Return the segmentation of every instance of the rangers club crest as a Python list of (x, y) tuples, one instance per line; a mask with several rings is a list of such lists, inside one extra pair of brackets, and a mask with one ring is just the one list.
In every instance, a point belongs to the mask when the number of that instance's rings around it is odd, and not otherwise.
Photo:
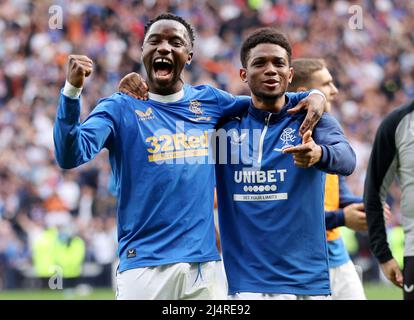
[(201, 107), (201, 103), (199, 101), (195, 100), (191, 100), (189, 106), (189, 110), (195, 114), (198, 115), (202, 115), (203, 113), (203, 109)]
[(296, 137), (294, 134), (296, 130), (291, 128), (285, 128), (280, 136), (280, 140), (281, 140), (283, 144), (281, 148), (275, 148), (274, 151), (280, 151), (280, 152), (289, 147), (293, 147), (294, 146), (293, 144), (296, 139)]

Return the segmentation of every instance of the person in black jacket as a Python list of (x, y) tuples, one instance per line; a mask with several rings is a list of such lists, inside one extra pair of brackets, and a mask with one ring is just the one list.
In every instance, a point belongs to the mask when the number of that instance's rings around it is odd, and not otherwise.
[[(414, 101), (413, 101), (391, 112), (382, 122), (377, 131), (366, 176), (364, 194), (364, 200), (367, 217), (370, 246), (371, 250), (379, 262), (382, 270), (386, 277), (397, 286), (404, 289), (404, 300), (414, 300)], [(395, 177), (398, 177), (399, 183), (402, 190), (401, 205), (402, 218), (405, 240), (403, 274), (392, 254), (387, 241), (385, 223), (383, 213), (383, 205), (389, 188)]]

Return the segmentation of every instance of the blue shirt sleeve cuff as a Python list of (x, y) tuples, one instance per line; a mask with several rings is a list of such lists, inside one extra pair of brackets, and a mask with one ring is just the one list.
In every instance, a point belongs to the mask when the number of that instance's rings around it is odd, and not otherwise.
[(344, 226), (345, 224), (345, 220), (344, 213), (342, 209), (337, 209), (339, 210), (331, 211), (326, 211), (325, 214), (325, 219), (326, 229), (329, 230), (339, 227)]
[(314, 165), (317, 168), (321, 170), (323, 170), (327, 168), (328, 164), (328, 150), (326, 146), (324, 145), (320, 145), (322, 151), (322, 155), (320, 161)]
[(344, 211), (343, 209), (339, 209), (338, 211), (337, 209), (337, 216), (338, 226), (345, 226), (345, 220)]
[(68, 97), (63, 94), (63, 89), (61, 90), (59, 106), (57, 110), (57, 118), (63, 120), (67, 123), (74, 123), (79, 121), (80, 117), (80, 99), (78, 98), (72, 98)]

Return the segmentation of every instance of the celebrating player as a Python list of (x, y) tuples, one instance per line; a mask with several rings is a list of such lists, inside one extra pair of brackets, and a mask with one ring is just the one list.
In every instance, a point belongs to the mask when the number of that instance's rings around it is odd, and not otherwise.
[[(323, 115), (313, 132), (307, 131), (302, 139), (298, 133), (299, 126), (304, 116), (302, 113), (292, 115), (287, 112), (292, 108), (292, 102), (285, 92), (294, 75), (291, 65), (291, 47), (285, 36), (270, 28), (264, 28), (255, 32), (244, 41), (241, 51), (242, 68), (240, 74), (243, 81), (247, 82), (252, 93), (252, 104), (240, 119), (235, 119), (222, 126), (227, 131), (233, 131), (233, 135), (225, 136), (226, 144), (218, 153), (226, 153), (228, 165), (216, 164), (216, 173), (221, 241), (225, 268), (229, 285), (229, 293), (233, 299), (302, 299), (309, 300), (330, 298), (329, 273), (323, 203), (325, 175), (323, 171), (346, 175), (352, 174), (356, 163), (355, 155), (336, 120), (327, 114)], [(260, 133), (260, 138), (254, 136), (256, 130)]]

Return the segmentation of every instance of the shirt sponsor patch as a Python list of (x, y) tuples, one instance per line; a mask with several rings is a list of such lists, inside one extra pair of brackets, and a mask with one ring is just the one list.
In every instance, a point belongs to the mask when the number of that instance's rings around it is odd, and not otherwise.
[(128, 249), (127, 252), (127, 256), (128, 260), (129, 258), (133, 258), (136, 257), (136, 249)]
[(139, 110), (135, 110), (135, 112), (138, 116), (140, 121), (150, 120), (155, 119), (155, 117), (153, 113), (153, 111), (151, 107), (150, 107), (144, 112)]

